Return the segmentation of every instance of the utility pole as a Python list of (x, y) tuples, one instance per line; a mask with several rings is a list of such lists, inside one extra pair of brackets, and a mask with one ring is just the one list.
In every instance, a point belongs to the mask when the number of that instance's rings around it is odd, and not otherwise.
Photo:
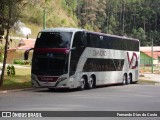
[(46, 12), (44, 8), (43, 13), (43, 29), (46, 29)]
[(151, 64), (151, 71), (153, 74), (153, 38), (151, 38), (151, 57), (152, 55)]

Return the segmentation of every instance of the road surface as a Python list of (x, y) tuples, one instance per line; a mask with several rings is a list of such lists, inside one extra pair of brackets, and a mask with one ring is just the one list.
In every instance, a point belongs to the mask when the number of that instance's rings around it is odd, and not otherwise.
[[(160, 86), (158, 85), (146, 85), (134, 84), (133, 85), (121, 86), (123, 85), (118, 86), (115, 86), (103, 87), (90, 90), (78, 91), (67, 91), (69, 92), (62, 91), (58, 91), (50, 92), (46, 89), (33, 89), (25, 91), (12, 91), (5, 93), (0, 93), (0, 111), (160, 111), (160, 96), (159, 92), (160, 90)], [(106, 117), (108, 118), (100, 118), (106, 120), (110, 119), (117, 120), (122, 119), (120, 120), (127, 119), (135, 119), (133, 118), (112, 118)], [(142, 117), (140, 118), (134, 118), (137, 119), (151, 120), (151, 118), (146, 118)], [(89, 117), (85, 117), (87, 118), (81, 118), (84, 120), (88, 120), (92, 119)], [(61, 120), (65, 117), (61, 118), (59, 117), (55, 119)], [(72, 119), (74, 120), (73, 116), (72, 118), (67, 118), (68, 120)], [(156, 120), (160, 119), (160, 118), (154, 118), (154, 120)], [(94, 117), (94, 119), (99, 119), (95, 117)], [(46, 119), (50, 119), (52, 118), (48, 118)]]

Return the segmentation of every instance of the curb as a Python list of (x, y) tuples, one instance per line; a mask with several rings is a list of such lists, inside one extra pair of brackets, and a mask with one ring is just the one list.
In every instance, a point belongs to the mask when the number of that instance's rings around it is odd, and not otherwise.
[(26, 91), (30, 90), (34, 90), (36, 88), (25, 88), (23, 89), (19, 89), (7, 90), (0, 90), (0, 94), (3, 94), (13, 92)]

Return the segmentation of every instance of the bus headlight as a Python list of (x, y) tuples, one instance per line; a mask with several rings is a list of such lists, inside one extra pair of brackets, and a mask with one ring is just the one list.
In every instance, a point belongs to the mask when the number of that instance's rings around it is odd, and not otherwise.
[(31, 78), (32, 80), (36, 81), (37, 79), (35, 75), (32, 75)]
[(59, 78), (58, 83), (63, 81), (68, 78), (64, 77), (61, 77), (63, 78)]

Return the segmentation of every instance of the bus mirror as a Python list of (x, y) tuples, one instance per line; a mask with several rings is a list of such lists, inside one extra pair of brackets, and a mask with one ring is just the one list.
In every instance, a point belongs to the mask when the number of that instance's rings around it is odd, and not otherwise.
[(24, 54), (24, 60), (28, 60), (28, 58), (30, 50), (33, 50), (33, 48), (26, 50)]
[(26, 50), (24, 54), (24, 60), (28, 60), (28, 58), (29, 50)]

